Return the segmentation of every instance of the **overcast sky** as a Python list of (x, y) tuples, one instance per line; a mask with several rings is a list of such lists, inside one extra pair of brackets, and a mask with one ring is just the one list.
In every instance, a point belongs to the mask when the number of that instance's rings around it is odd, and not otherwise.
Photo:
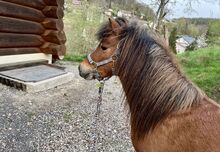
[[(172, 7), (172, 11), (169, 16), (169, 18), (189, 17), (205, 17), (216, 18), (220, 18), (220, 4), (219, 0), (197, 0), (200, 2), (198, 3), (193, 3), (193, 9), (197, 12), (192, 12), (186, 11), (186, 2), (183, 2), (186, 0), (177, 0), (177, 1), (176, 5)], [(149, 4), (149, 1), (151, 0), (138, 0), (144, 2), (147, 4)]]

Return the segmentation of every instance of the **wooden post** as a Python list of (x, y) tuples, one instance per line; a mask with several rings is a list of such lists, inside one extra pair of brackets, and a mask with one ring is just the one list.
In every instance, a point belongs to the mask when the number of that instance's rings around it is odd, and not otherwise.
[(6, 32), (13, 33), (11, 32), (18, 33), (25, 33), (36, 34), (40, 34), (44, 33), (44, 29), (45, 30), (43, 26), (39, 23), (25, 20), (17, 19), (13, 18), (3, 17), (0, 16), (0, 32)]
[(0, 48), (9, 48), (9, 47), (13, 48), (18, 47), (37, 47), (43, 45), (44, 41), (41, 37), (42, 36), (30, 34), (22, 34), (6, 33), (0, 33)]

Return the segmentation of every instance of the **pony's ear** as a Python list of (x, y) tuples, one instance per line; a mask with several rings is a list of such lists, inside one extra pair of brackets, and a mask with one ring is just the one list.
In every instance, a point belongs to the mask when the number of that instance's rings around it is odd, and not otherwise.
[(113, 19), (109, 18), (109, 22), (113, 31), (116, 32), (117, 35), (120, 31), (121, 29), (121, 27), (118, 22)]

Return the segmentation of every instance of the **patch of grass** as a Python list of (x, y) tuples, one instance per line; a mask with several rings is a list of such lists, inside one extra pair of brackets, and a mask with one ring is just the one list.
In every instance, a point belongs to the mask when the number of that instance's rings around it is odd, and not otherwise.
[(81, 62), (85, 59), (87, 55), (85, 54), (69, 54), (65, 55), (65, 56), (64, 60), (67, 61), (80, 62)]
[(178, 58), (183, 68), (183, 69), (188, 77), (202, 89), (206, 92), (209, 96), (218, 100), (220, 100), (220, 47), (218, 46), (213, 46), (209, 48), (200, 49), (195, 51), (188, 52), (178, 55)]
[(63, 118), (65, 123), (68, 123), (72, 118), (72, 114), (74, 113), (64, 113)]
[(27, 111), (27, 112), (24, 113), (27, 115), (28, 122), (31, 122), (33, 118), (35, 115), (35, 113)]

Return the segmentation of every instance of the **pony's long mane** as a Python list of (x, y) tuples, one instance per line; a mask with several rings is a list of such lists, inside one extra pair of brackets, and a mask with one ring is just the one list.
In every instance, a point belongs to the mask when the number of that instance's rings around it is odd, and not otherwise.
[[(199, 104), (204, 94), (189, 80), (183, 75), (172, 54), (164, 42), (159, 42), (157, 38), (143, 27), (139, 26), (135, 23), (128, 24), (126, 20), (120, 18), (115, 20), (122, 25), (123, 29), (121, 34), (120, 55), (116, 67), (116, 72), (122, 83), (123, 87), (129, 107), (131, 116), (131, 124), (138, 132), (137, 136), (141, 138), (154, 129), (156, 125), (175, 112), (185, 110), (197, 104)], [(98, 38), (101, 39), (108, 35), (111, 31), (110, 25), (106, 24), (98, 31)]]

